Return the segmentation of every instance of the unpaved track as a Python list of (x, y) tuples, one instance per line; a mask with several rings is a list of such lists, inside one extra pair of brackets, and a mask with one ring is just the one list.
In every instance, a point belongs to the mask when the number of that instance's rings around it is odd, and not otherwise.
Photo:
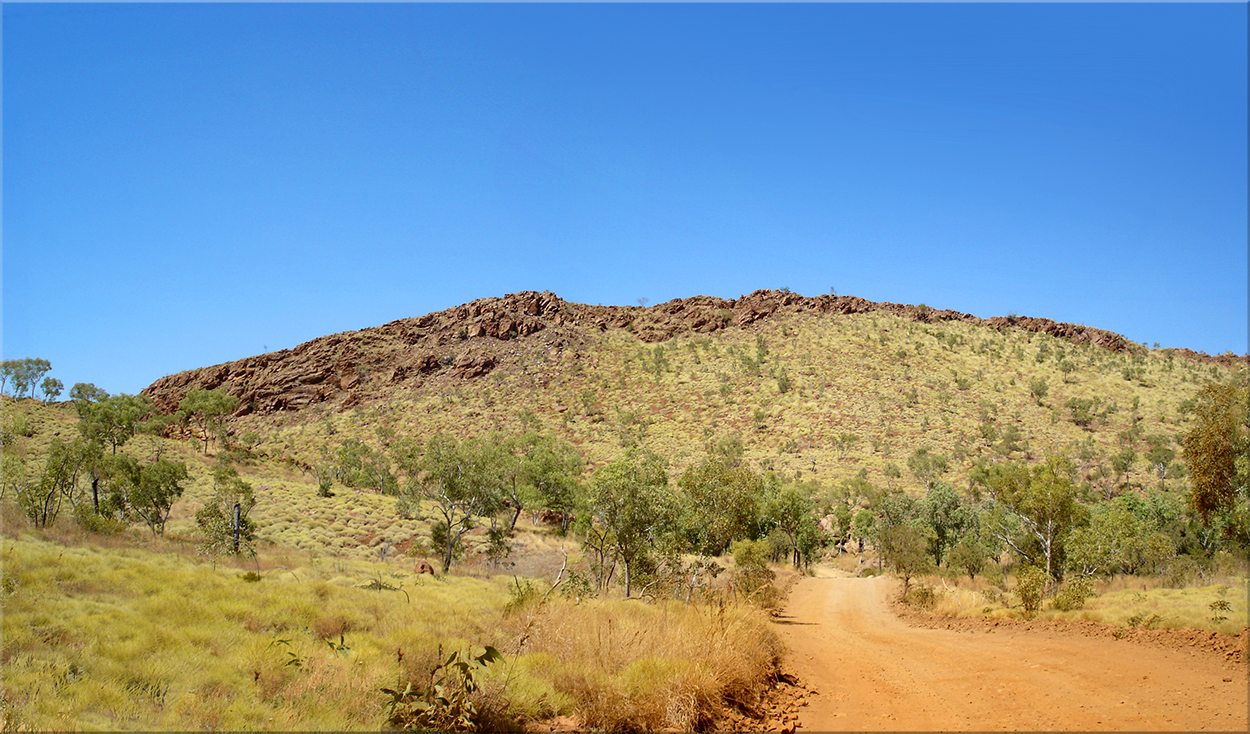
[(890, 611), (889, 597), (897, 592), (897, 580), (882, 578), (804, 578), (793, 587), (788, 605), (776, 628), (789, 648), (792, 671), (816, 693), (799, 713), (801, 731), (1091, 730), (1247, 731), (1247, 682), (1244, 664), (1238, 668), (1212, 654), (1189, 650), (1172, 650), (1063, 632), (1015, 630), (968, 632), (909, 627)]

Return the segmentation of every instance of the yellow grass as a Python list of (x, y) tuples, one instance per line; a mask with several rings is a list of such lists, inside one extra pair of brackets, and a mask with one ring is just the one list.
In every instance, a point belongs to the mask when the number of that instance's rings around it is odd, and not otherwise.
[[(1095, 583), (1096, 595), (1085, 602), (1083, 609), (1059, 611), (1047, 600), (1037, 619), (1079, 619), (1120, 626), (1146, 626), (1157, 629), (1174, 629), (1191, 628), (1235, 635), (1250, 623), (1247, 610), (1247, 599), (1250, 594), (1244, 575), (1219, 578), (1219, 582), (1206, 586), (1175, 589), (1163, 586), (1153, 577), (1118, 578)], [(936, 589), (937, 597), (933, 612), (945, 616), (987, 616), (1001, 618), (1021, 618), (1023, 614), (1018, 598), (1012, 593), (1003, 593), (980, 578), (971, 583), (965, 576), (955, 580), (931, 577), (920, 580)], [(1231, 610), (1216, 612), (1210, 605), (1220, 600), (1228, 601)], [(1227, 619), (1216, 620), (1219, 615)]]
[[(325, 730), (376, 729), (382, 722), (380, 688), (424, 682), (442, 653), (493, 645), (505, 653), (506, 661), (485, 671), (483, 698), (505, 722), (577, 713), (588, 725), (614, 728), (704, 725), (727, 699), (749, 703), (777, 660), (778, 646), (761, 612), (743, 607), (598, 601), (575, 604), (554, 594), (545, 605), (532, 604), (504, 618), (513, 579), (417, 576), (397, 564), (343, 558), (330, 565), (286, 552), (284, 569), (262, 557), (262, 581), (245, 582), (246, 562), (207, 562), (175, 542), (150, 542), (146, 548), (122, 545), (124, 539), (95, 540), (66, 531), (67, 546), (48, 533), (8, 533), (2, 552), (4, 715), (11, 728), (144, 730), (234, 729)], [(377, 579), (401, 591), (373, 591), (359, 587)]]
[(555, 598), (543, 606), (527, 608), (509, 618), (508, 624), (521, 643), (522, 661), (566, 700), (585, 725), (596, 729), (652, 731), (667, 728), (687, 731), (706, 727), (728, 701), (748, 706), (755, 703), (767, 677), (773, 673), (782, 651), (762, 612), (746, 605), (661, 603), (649, 605), (633, 601), (575, 603)]

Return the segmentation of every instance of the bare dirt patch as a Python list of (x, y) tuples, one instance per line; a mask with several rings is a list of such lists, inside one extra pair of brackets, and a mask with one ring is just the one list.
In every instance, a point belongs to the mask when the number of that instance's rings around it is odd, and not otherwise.
[(811, 578), (800, 581), (791, 591), (788, 607), (776, 626), (789, 649), (788, 669), (814, 693), (798, 712), (799, 728), (818, 731), (945, 730), (1102, 730), (1214, 730), (1245, 731), (1247, 727), (1247, 680), (1244, 648), (1241, 638), (1218, 639), (1198, 631), (1130, 631), (1119, 639), (1106, 626), (1079, 622), (946, 619), (913, 614), (901, 619), (890, 602), (897, 593), (897, 581), (886, 578)]

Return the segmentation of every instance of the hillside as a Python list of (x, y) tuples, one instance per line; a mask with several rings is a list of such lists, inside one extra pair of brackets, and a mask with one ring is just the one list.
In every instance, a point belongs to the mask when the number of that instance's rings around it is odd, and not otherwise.
[[(232, 430), (256, 433), (259, 453), (305, 468), (348, 437), (377, 444), (379, 431), (425, 438), (440, 430), (464, 436), (532, 426), (550, 429), (579, 448), (595, 466), (638, 442), (666, 456), (674, 473), (702, 455), (709, 441), (737, 437), (756, 466), (832, 481), (864, 472), (879, 485), (893, 484), (885, 469), (921, 447), (951, 458), (952, 479), (958, 479), (978, 457), (1034, 458), (1055, 450), (1078, 454), (1093, 472), (1119, 444), (1124, 430), (1175, 439), (1200, 383), (1245, 369), (1246, 357), (1212, 357), (1183, 350), (1151, 350), (1106, 330), (1015, 315), (985, 319), (947, 310), (828, 295), (810, 298), (782, 291), (758, 291), (735, 300), (696, 296), (647, 307), (606, 307), (568, 303), (549, 293), (528, 292), (480, 300), (441, 312), (320, 338), (291, 349), (164, 377), (144, 390), (162, 410), (172, 411), (190, 388), (221, 389), (242, 399)], [(1067, 404), (1073, 397), (1096, 401), (1092, 423), (1078, 427)], [(1046, 387), (1040, 400), (1032, 392), (1041, 380)]]
[[(975, 544), (1022, 538), (978, 498), (969, 474), (980, 462), (1040, 462), (1056, 451), (1076, 460), (1083, 520), (1064, 537), (1085, 559), (1111, 517), (1123, 552), (1095, 580), (1089, 606), (1043, 611), (1104, 625), (1117, 642), (1131, 627), (1196, 628), (1224, 637), (1245, 627), (1243, 546), (1201, 527), (1185, 502), (1185, 466), (1165, 456), (1193, 426), (1198, 392), (1210, 382), (1244, 378), (1247, 358), (1145, 348), (1104, 330), (1015, 316), (986, 319), (923, 307), (762, 291), (732, 301), (699, 297), (643, 308), (583, 306), (534, 292), (481, 300), (448, 311), (314, 340), (293, 349), (166, 377), (144, 390), (160, 410), (171, 414), (190, 389), (221, 389), (241, 399), (223, 442), (174, 421), (163, 434), (140, 430), (113, 454), (99, 443), (92, 405), (1, 397), (5, 473), (0, 492), (6, 644), (0, 660), (10, 691), (0, 698), (0, 721), (12, 728), (377, 728), (387, 687), (433, 681), (432, 665), (491, 644), (509, 663), (483, 672), (478, 721), (487, 729), (545, 722), (613, 730), (793, 728), (811, 688), (778, 686), (783, 655), (770, 618), (799, 562), (790, 527), (825, 528), (803, 571), (820, 576), (874, 576), (881, 570), (886, 518), (912, 496), (907, 529), (931, 521), (920, 505), (953, 496), (962, 546), (936, 550), (943, 563), (925, 587), (940, 614), (991, 616), (986, 625), (1027, 615), (1015, 551)], [(505, 440), (534, 429), (567, 442), (586, 459), (585, 472), (567, 468), (579, 521), (565, 534), (528, 510), (499, 547), (490, 532), (514, 516), (501, 504), (469, 522), (458, 544), (445, 544), (437, 497), (404, 504), (415, 438), (425, 458), (450, 442), (429, 442), (438, 432), (490, 440), (462, 443), (453, 466), (502, 498), (504, 462), (480, 447), (539, 445)], [(681, 507), (647, 538), (636, 592), (646, 603), (628, 601), (620, 548), (601, 554), (613, 500), (647, 493), (656, 506)], [(212, 545), (196, 513), (219, 505), (232, 470), (254, 496), (255, 539), (238, 558)], [(164, 460), (186, 469), (162, 535), (135, 514), (151, 471)], [(708, 552), (690, 540), (724, 515), (740, 486), (755, 503), (731, 553)], [(649, 449), (667, 462), (645, 485), (611, 485), (634, 445)], [(723, 466), (710, 501), (675, 480), (699, 464)], [(390, 476), (387, 494), (348, 470), (346, 456), (364, 457)], [(97, 477), (121, 504), (95, 515), (90, 497)], [(462, 554), (445, 574), (419, 573), (449, 546)], [(839, 554), (832, 523), (848, 549), (852, 512), (863, 550)], [(746, 464), (702, 464), (709, 451), (734, 456), (739, 446)], [(62, 506), (59, 519), (39, 521), (44, 496)], [(926, 492), (922, 464), (950, 483)], [(955, 558), (960, 547), (985, 563), (972, 571)], [(424, 463), (421, 486), (439, 487)]]

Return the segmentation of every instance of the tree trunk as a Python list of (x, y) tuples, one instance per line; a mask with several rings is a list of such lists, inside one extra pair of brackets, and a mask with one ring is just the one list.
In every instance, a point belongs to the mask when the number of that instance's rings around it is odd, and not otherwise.
[(233, 552), (237, 555), (239, 551), (241, 510), (240, 504), (236, 502), (233, 507), (232, 537), (233, 539)]

